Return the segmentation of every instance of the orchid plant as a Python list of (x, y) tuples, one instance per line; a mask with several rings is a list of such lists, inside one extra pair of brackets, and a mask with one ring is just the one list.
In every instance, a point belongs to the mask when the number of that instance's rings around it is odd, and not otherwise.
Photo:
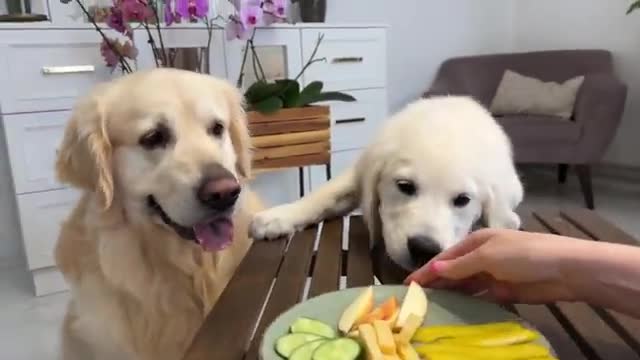
[[(136, 61), (138, 50), (133, 35), (134, 29), (143, 29), (147, 34), (147, 42), (152, 50), (156, 67), (176, 67), (177, 49), (167, 49), (164, 44), (161, 27), (181, 23), (203, 23), (208, 33), (207, 45), (198, 56), (198, 71), (209, 73), (208, 63), (212, 37), (214, 29), (225, 29), (228, 40), (239, 39), (247, 41), (247, 50), (250, 44), (255, 56), (255, 50), (251, 44), (256, 27), (269, 25), (287, 21), (288, 0), (228, 0), (233, 6), (234, 12), (226, 18), (221, 16), (209, 18), (209, 0), (114, 0), (111, 6), (99, 17), (84, 5), (83, 0), (60, 0), (64, 3), (75, 2), (89, 21), (102, 37), (100, 51), (107, 66), (113, 69), (119, 69), (124, 73), (130, 73), (134, 71), (131, 61)], [(107, 26), (123, 36), (109, 38), (98, 22), (106, 22)], [(152, 36), (155, 31), (157, 36)]]
[[(322, 92), (323, 82), (315, 81), (302, 88), (298, 80), (312, 64), (326, 59), (316, 57), (318, 48), (324, 37), (320, 36), (312, 54), (300, 73), (294, 79), (281, 79), (271, 82), (267, 80), (254, 43), (254, 39), (257, 27), (286, 22), (288, 10), (289, 0), (228, 0), (233, 6), (233, 12), (227, 17), (219, 16), (209, 19), (209, 0), (113, 0), (112, 5), (99, 18), (83, 4), (83, 0), (60, 0), (64, 3), (75, 1), (84, 14), (102, 37), (100, 51), (108, 67), (121, 70), (124, 74), (133, 72), (134, 68), (129, 61), (136, 61), (138, 53), (133, 34), (135, 29), (143, 29), (146, 33), (153, 55), (156, 67), (176, 67), (176, 57), (179, 50), (166, 48), (162, 36), (162, 27), (184, 22), (191, 23), (203, 23), (208, 31), (208, 39), (206, 48), (200, 49), (196, 67), (199, 72), (209, 73), (208, 65), (213, 29), (225, 29), (227, 40), (231, 41), (235, 39), (245, 40), (246, 44), (240, 72), (237, 82), (238, 89), (244, 85), (245, 68), (250, 52), (256, 81), (248, 86), (245, 95), (249, 109), (268, 114), (284, 108), (301, 107), (323, 101), (356, 101), (350, 95), (338, 92)], [(98, 22), (103, 22), (122, 36), (109, 38)]]
[(627, 11), (627, 15), (639, 9), (640, 9), (640, 0), (634, 0), (630, 6), (629, 7)]

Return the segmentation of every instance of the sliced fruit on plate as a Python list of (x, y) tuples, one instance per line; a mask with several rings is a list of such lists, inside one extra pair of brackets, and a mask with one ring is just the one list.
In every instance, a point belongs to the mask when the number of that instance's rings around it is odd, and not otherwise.
[(387, 322), (391, 325), (395, 324), (399, 311), (399, 306), (396, 296), (390, 298), (379, 306), (358, 320), (355, 325), (359, 325), (365, 323), (373, 324), (377, 320), (383, 320)]
[(383, 354), (390, 355), (396, 355), (396, 346), (391, 329), (388, 324), (381, 320), (376, 320), (373, 324), (375, 331), (378, 345)]
[(291, 333), (304, 333), (318, 335), (327, 338), (336, 338), (336, 331), (330, 326), (320, 321), (304, 317), (295, 320), (293, 324), (291, 325), (290, 330)]
[(297, 334), (291, 334), (285, 335), (279, 338), (276, 342), (275, 351), (280, 355), (288, 359), (294, 351), (299, 347), (305, 344), (310, 342), (325, 339), (322, 337), (317, 335), (311, 334), (295, 333)]
[(397, 320), (395, 324), (395, 328), (402, 328), (405, 324), (411, 314), (414, 314), (420, 318), (422, 323), (427, 313), (428, 305), (428, 300), (426, 294), (421, 286), (412, 281), (406, 294), (399, 312)]
[(370, 312), (374, 304), (373, 287), (368, 287), (345, 309), (339, 321), (338, 328), (343, 334), (348, 334), (356, 322)]
[(423, 319), (415, 314), (410, 314), (406, 321), (404, 325), (401, 329), (397, 337), (398, 340), (403, 343), (408, 344), (410, 343), (416, 332), (420, 327), (422, 325)]
[(428, 343), (439, 339), (448, 338), (453, 338), (462, 336), (481, 335), (487, 332), (505, 331), (523, 329), (523, 325), (514, 321), (509, 322), (502, 322), (485, 324), (469, 325), (438, 325), (419, 328), (413, 336), (413, 340), (417, 342)]
[(367, 356), (367, 360), (384, 360), (383, 354), (378, 344), (377, 339), (376, 333), (373, 326), (370, 324), (363, 324), (358, 327), (358, 331), (360, 336), (360, 340), (365, 349)]
[(302, 345), (293, 351), (293, 352), (289, 358), (289, 360), (312, 360), (312, 356), (316, 349), (322, 345), (330, 341), (331, 340), (325, 339), (321, 339), (323, 340), (318, 340), (306, 343), (307, 344)]
[(361, 351), (361, 346), (355, 340), (348, 338), (340, 338), (333, 340), (329, 340), (314, 351), (312, 356), (312, 360), (355, 360), (359, 358)]

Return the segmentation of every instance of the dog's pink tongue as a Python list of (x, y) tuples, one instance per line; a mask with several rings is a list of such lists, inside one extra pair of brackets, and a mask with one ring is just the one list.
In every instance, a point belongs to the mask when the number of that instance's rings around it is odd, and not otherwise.
[(193, 228), (198, 242), (205, 251), (219, 251), (228, 247), (233, 242), (233, 223), (228, 219), (218, 219), (196, 224)]

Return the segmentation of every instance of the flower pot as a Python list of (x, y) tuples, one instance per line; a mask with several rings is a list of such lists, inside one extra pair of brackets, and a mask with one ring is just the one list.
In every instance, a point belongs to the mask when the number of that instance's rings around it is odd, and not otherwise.
[(328, 164), (330, 160), (330, 109), (326, 106), (310, 106), (300, 108), (284, 109), (272, 114), (266, 115), (253, 111), (248, 113), (248, 122), (254, 148), (253, 161), (254, 169), (260, 170)]
[(299, 0), (300, 4), (301, 18), (303, 22), (314, 22), (321, 23), (325, 21), (326, 15), (326, 0)]

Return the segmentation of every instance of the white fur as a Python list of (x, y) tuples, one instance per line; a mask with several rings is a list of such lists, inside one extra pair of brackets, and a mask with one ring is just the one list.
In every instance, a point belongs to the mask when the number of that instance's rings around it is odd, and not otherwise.
[[(521, 222), (514, 210), (522, 200), (523, 189), (514, 167), (510, 142), (502, 129), (483, 107), (469, 98), (452, 96), (420, 100), (408, 106), (388, 121), (354, 167), (303, 199), (259, 213), (254, 219), (251, 228), (253, 236), (257, 238), (273, 238), (290, 233), (328, 217), (345, 214), (357, 207), (361, 207), (373, 241), (382, 237), (388, 253), (395, 262), (407, 268), (413, 267), (407, 246), (407, 238), (413, 236), (426, 236), (432, 238), (444, 249), (451, 247), (467, 235), (476, 221), (483, 217), (486, 225), (492, 227), (517, 229)], [(416, 196), (411, 197), (399, 192), (396, 182), (400, 179), (411, 179), (419, 189)], [(468, 194), (472, 201), (461, 209), (453, 206), (453, 199), (460, 193)]]

